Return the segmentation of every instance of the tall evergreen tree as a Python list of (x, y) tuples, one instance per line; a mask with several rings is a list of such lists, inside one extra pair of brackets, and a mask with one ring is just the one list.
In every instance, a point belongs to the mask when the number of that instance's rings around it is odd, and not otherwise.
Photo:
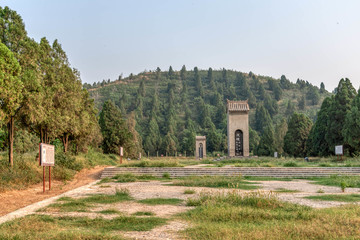
[(285, 151), (283, 151), (284, 145), (284, 138), (287, 132), (288, 128), (287, 122), (285, 118), (284, 118), (276, 125), (275, 130), (275, 135), (274, 140), (275, 150), (280, 154), (281, 154)]
[(255, 130), (259, 132), (261, 134), (263, 134), (266, 127), (267, 126), (271, 124), (272, 126), (272, 121), (270, 115), (263, 105), (264, 104), (258, 104), (256, 108), (255, 119)]
[(172, 80), (173, 78), (174, 80), (175, 75), (174, 71), (171, 65), (169, 68), (168, 74), (168, 78)]
[(337, 145), (345, 145), (346, 148), (346, 144), (344, 141), (343, 132), (343, 128), (345, 124), (345, 119), (348, 111), (350, 111), (351, 106), (351, 102), (356, 95), (356, 91), (352, 85), (349, 79), (341, 79), (339, 83), (337, 88), (337, 92), (335, 95), (334, 100), (329, 110), (329, 114), (327, 120), (327, 129), (326, 133), (325, 138), (332, 153), (335, 152), (333, 148)]
[(310, 130), (311, 130), (312, 124), (311, 120), (306, 116), (303, 114), (299, 114), (295, 112), (291, 117), (288, 126), (288, 130), (284, 138), (284, 151), (288, 154), (295, 157), (305, 156), (307, 152), (306, 146), (306, 142), (308, 138)]
[(270, 123), (265, 127), (264, 132), (260, 139), (259, 144), (257, 147), (256, 152), (257, 155), (264, 156), (272, 156), (275, 151), (274, 140), (274, 130), (272, 124)]
[(348, 149), (350, 154), (352, 155), (360, 153), (360, 92), (359, 90), (357, 95), (352, 102), (350, 111), (348, 111), (345, 119), (345, 123), (342, 132), (344, 138), (344, 142), (349, 146)]
[(186, 75), (187, 73), (185, 65), (183, 65), (180, 71), (180, 77), (182, 81), (185, 81), (186, 79)]
[(325, 93), (326, 91), (325, 86), (323, 82), (321, 82), (320, 87), (320, 93)]
[(301, 96), (300, 100), (298, 102), (298, 106), (299, 110), (304, 110), (306, 105), (305, 97), (303, 96)]
[(103, 106), (102, 110), (100, 113), (99, 123), (103, 137), (103, 142), (102, 146), (105, 153), (113, 153), (117, 154), (119, 147), (125, 145), (128, 140), (132, 137), (130, 132), (128, 131), (128, 127), (119, 109), (110, 101), (106, 101)]

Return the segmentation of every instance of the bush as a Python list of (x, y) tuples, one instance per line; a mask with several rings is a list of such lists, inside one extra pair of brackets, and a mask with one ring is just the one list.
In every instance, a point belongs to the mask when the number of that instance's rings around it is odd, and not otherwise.
[(79, 171), (82, 169), (83, 169), (83, 165), (80, 162), (76, 161), (75, 157), (74, 157), (67, 153), (65, 153), (61, 151), (56, 151), (55, 158), (55, 164), (58, 166), (67, 168), (72, 170)]

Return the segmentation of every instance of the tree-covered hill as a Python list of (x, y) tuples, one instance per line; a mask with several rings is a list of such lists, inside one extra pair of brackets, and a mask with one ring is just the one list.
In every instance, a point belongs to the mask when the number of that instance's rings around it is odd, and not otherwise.
[[(144, 150), (154, 156), (157, 151), (161, 154), (175, 154), (175, 152), (193, 154), (194, 148), (195, 135), (207, 135), (207, 148), (209, 152), (227, 151), (226, 134), (226, 99), (233, 100), (248, 100), (250, 107), (250, 141), (251, 150), (256, 150), (265, 128), (264, 124), (270, 124), (274, 131), (281, 131), (281, 123), (295, 112), (303, 113), (314, 121), (323, 99), (331, 94), (325, 90), (325, 85), (321, 84), (320, 88), (300, 79), (295, 83), (290, 82), (283, 74), (279, 80), (269, 77), (223, 69), (219, 70), (201, 70), (196, 67), (192, 70), (187, 70), (184, 65), (180, 71), (174, 71), (171, 66), (166, 72), (158, 68), (154, 71), (147, 71), (122, 79), (122, 77), (114, 81), (104, 81), (92, 84), (86, 84), (82, 85), (89, 90), (91, 96), (95, 101), (95, 105), (100, 111), (105, 101), (110, 100), (120, 109), (124, 117), (128, 116), (131, 112), (135, 112), (136, 128), (141, 137)], [(275, 142), (277, 134), (273, 137)]]

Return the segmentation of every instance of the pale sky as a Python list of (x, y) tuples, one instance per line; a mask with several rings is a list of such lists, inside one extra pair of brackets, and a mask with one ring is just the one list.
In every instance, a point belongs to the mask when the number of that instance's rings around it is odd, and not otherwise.
[(360, 83), (360, 1), (350, 0), (337, 1), (295, 0), (248, 0), (244, 1), (226, 0), (132, 0), (125, 1), (105, 0), (0, 0), (0, 7), (8, 6), (19, 13), (25, 22), (28, 35), (38, 41), (45, 35), (51, 42), (57, 38), (66, 52), (73, 67), (80, 69), (82, 81), (90, 83), (109, 78), (114, 81), (122, 72), (125, 77), (132, 73), (136, 74), (145, 70), (153, 70), (158, 66), (163, 70), (168, 70), (170, 65), (178, 71), (184, 63), (189, 70), (196, 66), (204, 70), (210, 67), (216, 69), (225, 68), (280, 78), (283, 73), (294, 83), (298, 77), (319, 86), (324, 81), (327, 90), (332, 91), (342, 77), (349, 77), (357, 90)]

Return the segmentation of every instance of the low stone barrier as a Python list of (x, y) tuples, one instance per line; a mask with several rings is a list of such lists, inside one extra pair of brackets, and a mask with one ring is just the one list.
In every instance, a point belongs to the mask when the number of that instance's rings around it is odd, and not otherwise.
[(245, 176), (274, 177), (306, 177), (327, 177), (333, 175), (360, 175), (360, 167), (333, 167), (335, 168), (327, 167), (286, 167), (232, 167), (206, 168), (208, 167), (196, 168), (168, 167), (162, 168), (156, 167), (134, 168), (112, 167), (104, 168), (101, 178), (112, 177), (118, 174), (131, 173), (135, 175), (142, 175), (146, 174), (158, 177), (162, 177), (164, 173), (168, 173), (171, 178), (191, 176), (195, 175), (198, 176), (203, 176), (207, 175), (212, 176), (218, 175), (225, 176), (236, 176), (240, 175)]

